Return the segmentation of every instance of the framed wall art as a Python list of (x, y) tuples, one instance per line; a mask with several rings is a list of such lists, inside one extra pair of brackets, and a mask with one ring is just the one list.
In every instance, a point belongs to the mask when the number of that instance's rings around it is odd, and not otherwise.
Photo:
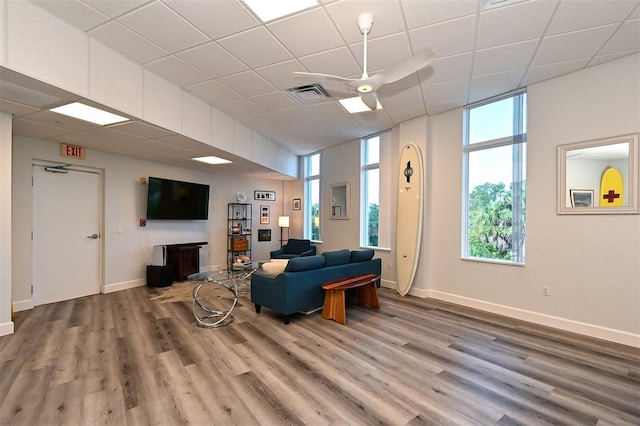
[(258, 232), (258, 241), (271, 241), (271, 229), (259, 229)]
[(266, 205), (261, 205), (260, 208), (260, 224), (269, 224), (270, 222), (270, 207)]
[(292, 210), (301, 210), (301, 199), (299, 198), (294, 198), (292, 201)]
[(266, 201), (275, 201), (276, 199), (276, 195), (275, 191), (260, 191), (256, 190), (255, 192), (254, 190), (254, 198), (255, 200)]

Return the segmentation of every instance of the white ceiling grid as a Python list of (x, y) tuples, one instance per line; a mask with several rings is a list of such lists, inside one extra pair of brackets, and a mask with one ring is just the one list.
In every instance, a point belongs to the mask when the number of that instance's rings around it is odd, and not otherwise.
[[(169, 82), (182, 88), (243, 124), (297, 154), (304, 154), (390, 128), (403, 121), (426, 114), (435, 114), (527, 85), (640, 51), (640, 0), (508, 0), (491, 5), (489, 0), (434, 1), (428, 0), (324, 0), (316, 7), (264, 24), (239, 0), (31, 0), (51, 13)], [(371, 12), (375, 16), (368, 49), (368, 72), (373, 74), (425, 48), (432, 48), (437, 56), (430, 67), (379, 91), (384, 109), (353, 115), (347, 114), (333, 97), (319, 103), (300, 105), (285, 93), (287, 89), (313, 82), (291, 76), (295, 70), (358, 77), (362, 74), (363, 41), (355, 20), (361, 12)], [(48, 118), (46, 113), (32, 113), (16, 120), (16, 130), (45, 136)], [(145, 149), (146, 136), (140, 136), (135, 150)], [(126, 142), (118, 140), (115, 145), (126, 155)], [(103, 142), (111, 137), (105, 133), (92, 135)], [(326, 87), (333, 96), (339, 94), (335, 87)], [(46, 137), (64, 139), (63, 135), (51, 134)], [(171, 140), (161, 146), (170, 151)]]

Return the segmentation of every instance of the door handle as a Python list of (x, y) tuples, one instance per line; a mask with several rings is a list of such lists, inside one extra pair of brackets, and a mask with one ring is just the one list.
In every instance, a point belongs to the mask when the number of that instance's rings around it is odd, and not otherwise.
[(99, 238), (99, 234), (95, 233), (86, 237), (89, 239), (97, 239)]

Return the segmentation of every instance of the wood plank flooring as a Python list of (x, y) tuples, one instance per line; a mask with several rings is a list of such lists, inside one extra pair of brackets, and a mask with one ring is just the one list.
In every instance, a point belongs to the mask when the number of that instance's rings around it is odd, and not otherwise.
[(232, 325), (217, 329), (196, 328), (190, 303), (159, 303), (149, 300), (158, 290), (144, 287), (114, 293), (94, 296), (42, 306), (19, 314), (15, 334), (0, 338), (0, 425), (370, 425), (539, 425), (560, 424), (583, 425), (640, 425), (640, 350), (554, 330), (445, 303), (411, 297), (399, 298), (389, 289), (380, 289), (381, 310), (349, 305), (346, 326), (320, 318), (320, 314), (294, 316), (287, 326), (279, 315), (265, 308), (257, 315), (247, 296), (241, 297)]

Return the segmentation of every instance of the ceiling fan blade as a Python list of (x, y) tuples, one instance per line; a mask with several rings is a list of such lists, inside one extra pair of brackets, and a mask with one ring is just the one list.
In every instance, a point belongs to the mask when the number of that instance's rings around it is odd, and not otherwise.
[(373, 92), (361, 93), (360, 92), (360, 97), (363, 103), (371, 110), (375, 110), (377, 109), (378, 99), (377, 93), (372, 91)]
[(382, 85), (400, 80), (428, 66), (433, 61), (435, 54), (431, 49), (427, 49), (411, 57), (397, 63), (386, 69), (374, 75), (371, 79), (375, 90), (378, 87)]
[(345, 78), (333, 75), (319, 73), (297, 72), (293, 72), (292, 74), (294, 77), (311, 79), (319, 82), (326, 81), (340, 82), (343, 83), (353, 81), (354, 79)]

